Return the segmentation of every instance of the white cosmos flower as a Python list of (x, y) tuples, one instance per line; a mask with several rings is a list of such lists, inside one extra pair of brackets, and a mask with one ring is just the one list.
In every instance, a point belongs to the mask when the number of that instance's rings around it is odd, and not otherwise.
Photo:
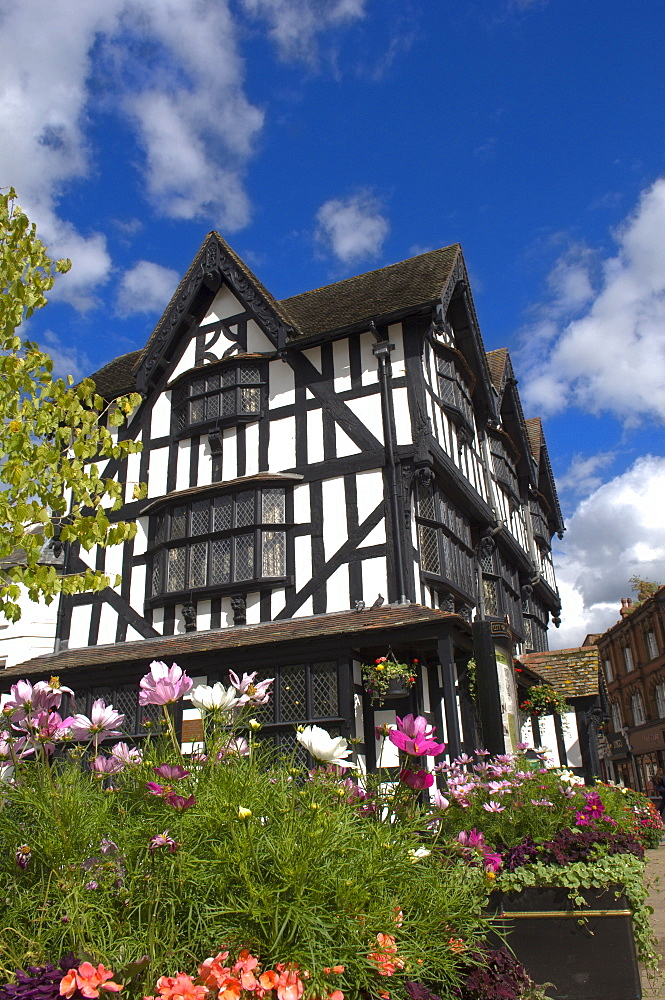
[(238, 705), (238, 691), (231, 685), (227, 690), (219, 681), (212, 686), (200, 684), (192, 690), (190, 697), (192, 704), (201, 711), (215, 713), (227, 713)]
[(309, 725), (301, 732), (296, 733), (297, 740), (305, 747), (312, 757), (321, 763), (355, 769), (357, 765), (345, 759), (353, 752), (348, 747), (347, 741), (342, 737), (331, 737), (327, 731), (315, 725)]
[(416, 863), (420, 860), (427, 857), (431, 854), (431, 850), (422, 847), (415, 849), (408, 850), (408, 854), (412, 863)]

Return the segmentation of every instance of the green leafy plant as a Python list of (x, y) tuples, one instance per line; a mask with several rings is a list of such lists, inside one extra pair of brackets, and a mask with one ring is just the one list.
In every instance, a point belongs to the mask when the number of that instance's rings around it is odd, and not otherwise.
[(535, 685), (529, 689), (527, 698), (520, 705), (521, 710), (532, 715), (543, 716), (550, 714), (564, 715), (571, 710), (564, 696), (558, 693), (552, 685), (544, 683)]
[(378, 658), (372, 663), (362, 665), (362, 676), (365, 689), (370, 696), (381, 705), (389, 690), (391, 681), (399, 680), (405, 687), (409, 688), (413, 686), (416, 680), (418, 660), (414, 659), (410, 664), (396, 661), (390, 652), (389, 655)]

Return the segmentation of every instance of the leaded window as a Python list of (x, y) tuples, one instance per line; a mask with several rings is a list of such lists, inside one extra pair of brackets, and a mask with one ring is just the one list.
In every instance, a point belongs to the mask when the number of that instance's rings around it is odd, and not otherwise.
[(517, 497), (518, 494), (518, 485), (517, 474), (514, 456), (503, 440), (492, 437), (490, 440), (490, 445), (493, 469), (496, 479)]
[(631, 696), (630, 702), (633, 719), (633, 723), (635, 726), (640, 725), (645, 722), (645, 718), (643, 704), (641, 695), (639, 691), (635, 691)]
[(438, 394), (442, 403), (457, 410), (463, 417), (469, 427), (473, 429), (474, 423), (473, 410), (469, 388), (457, 365), (452, 359), (436, 354), (436, 366)]
[(545, 513), (538, 499), (530, 499), (529, 505), (532, 527), (535, 535), (548, 542), (551, 536), (548, 525)]
[(424, 572), (446, 579), (458, 590), (470, 595), (474, 592), (473, 556), (471, 546), (471, 534), (469, 521), (449, 499), (436, 486), (419, 484), (417, 503), (417, 520), (421, 567)]
[(654, 631), (649, 629), (645, 634), (646, 643), (648, 654), (650, 659), (656, 658), (659, 654)]
[(531, 595), (522, 597), (521, 608), (525, 647), (527, 651), (541, 652), (548, 650), (547, 628), (548, 612), (535, 595)]
[(179, 383), (174, 389), (174, 410), (176, 414), (176, 431), (180, 432), (200, 424), (233, 422), (237, 420), (257, 418), (261, 413), (263, 388), (265, 381), (262, 365), (242, 361), (208, 373), (203, 367), (184, 383)]
[(615, 732), (620, 732), (623, 727), (622, 715), (620, 705), (615, 700), (611, 704), (611, 715), (613, 728)]
[(155, 515), (153, 522), (152, 596), (259, 579), (284, 577), (286, 573), (286, 495), (284, 487), (266, 487), (214, 497), (209, 497), (169, 508)]

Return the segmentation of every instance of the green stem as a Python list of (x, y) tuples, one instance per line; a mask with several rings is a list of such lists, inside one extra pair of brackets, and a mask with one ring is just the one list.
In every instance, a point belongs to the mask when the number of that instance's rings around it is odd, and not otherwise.
[(169, 706), (165, 704), (166, 705), (162, 705), (164, 715), (166, 723), (173, 746), (176, 753), (182, 761), (182, 752), (180, 744), (176, 734), (172, 715)]

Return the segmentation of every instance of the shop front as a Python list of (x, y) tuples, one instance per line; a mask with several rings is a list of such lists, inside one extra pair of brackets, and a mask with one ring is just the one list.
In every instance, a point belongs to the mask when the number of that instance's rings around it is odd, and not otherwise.
[(658, 721), (660, 722), (628, 731), (628, 736), (634, 760), (638, 789), (648, 795), (654, 796), (653, 777), (659, 768), (665, 767), (665, 720)]

